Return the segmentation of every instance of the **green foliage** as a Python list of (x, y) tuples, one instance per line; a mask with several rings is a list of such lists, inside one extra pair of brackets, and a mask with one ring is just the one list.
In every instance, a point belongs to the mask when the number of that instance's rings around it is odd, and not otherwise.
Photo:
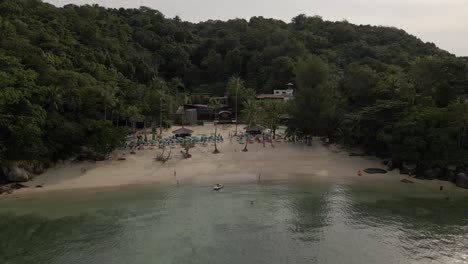
[(191, 141), (184, 141), (180, 143), (181, 147), (185, 150), (185, 155), (184, 153), (185, 158), (188, 158), (192, 156), (189, 154), (189, 150), (195, 147), (195, 143)]
[(310, 139), (312, 136), (324, 134), (331, 128), (329, 126), (335, 117), (336, 104), (335, 104), (333, 87), (329, 79), (329, 66), (319, 58), (314, 56), (310, 56), (299, 62), (296, 71), (296, 82), (298, 85), (298, 90), (290, 110), (291, 118), (289, 126), (290, 132)]
[(249, 88), (246, 88), (242, 79), (238, 77), (234, 76), (229, 79), (229, 80), (226, 86), (226, 95), (229, 99), (229, 104), (235, 108), (237, 104), (237, 112), (241, 112), (244, 108), (245, 103), (250, 100), (255, 100), (255, 91)]
[[(424, 159), (430, 162), (439, 158), (463, 160), (468, 147), (466, 141), (466, 104), (462, 100), (468, 88), (468, 61), (464, 58), (458, 58), (396, 28), (353, 25), (346, 21), (336, 22), (326, 21), (319, 17), (296, 16), (290, 23), (254, 16), (250, 20), (208, 21), (194, 24), (164, 17), (160, 12), (144, 7), (137, 9), (108, 9), (95, 5), (55, 7), (37, 0), (3, 0), (0, 5), (0, 160), (51, 161), (86, 153), (95, 158), (105, 157), (123, 138), (119, 125), (129, 122), (135, 128), (137, 122), (151, 123), (154, 128), (161, 117), (164, 123), (180, 104), (189, 103), (188, 95), (196, 91), (229, 96), (229, 104), (234, 112), (235, 105), (249, 123), (258, 123), (274, 129), (278, 122), (278, 113), (284, 113), (284, 105), (255, 102), (255, 93), (270, 93), (290, 82), (296, 82), (296, 99), (287, 107), (291, 118), (290, 131), (303, 136), (328, 135), (338, 141), (411, 160)], [(401, 143), (400, 137), (405, 137), (412, 142)], [(429, 158), (424, 152), (435, 154)]]
[(259, 101), (254, 100), (250, 99), (247, 99), (243, 104), (243, 108), (242, 112), (243, 118), (246, 124), (250, 125), (248, 126), (254, 125), (259, 123), (263, 116), (262, 117), (262, 112), (261, 110)]
[(84, 142), (85, 153), (87, 158), (91, 158), (99, 160), (106, 158), (114, 149), (123, 143), (123, 139), (125, 134), (125, 129), (116, 129), (113, 124), (107, 121), (97, 120), (87, 120), (85, 128), (85, 138)]
[(259, 102), (260, 115), (259, 113), (260, 120), (259, 123), (267, 128), (271, 129), (274, 133), (280, 124), (282, 116), (287, 115), (288, 107), (287, 102), (280, 100), (265, 100)]

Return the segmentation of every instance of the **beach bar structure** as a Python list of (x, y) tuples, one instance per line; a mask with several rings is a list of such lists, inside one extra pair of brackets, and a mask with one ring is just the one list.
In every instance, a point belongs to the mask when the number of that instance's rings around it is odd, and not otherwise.
[(183, 127), (181, 128), (180, 128), (171, 132), (174, 134), (175, 134), (176, 137), (190, 137), (191, 135), (194, 131), (191, 130)]
[(247, 131), (245, 132), (251, 134), (256, 135), (261, 134), (264, 129), (263, 127), (256, 125), (251, 125), (253, 126), (248, 126), (244, 128)]

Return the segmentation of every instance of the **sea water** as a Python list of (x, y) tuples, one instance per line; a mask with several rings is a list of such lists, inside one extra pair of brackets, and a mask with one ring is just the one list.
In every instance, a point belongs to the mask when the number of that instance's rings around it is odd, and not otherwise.
[(468, 198), (461, 196), (448, 198), (434, 193), (418, 195), (408, 192), (391, 191), (381, 192), (355, 185), (279, 182), (265, 182), (227, 185), (220, 191), (213, 191), (211, 186), (191, 185), (176, 187), (157, 187), (153, 186), (89, 191), (64, 191), (0, 200), (0, 263), (7, 264), (27, 263), (66, 264), (84, 263), (88, 264), (213, 263), (344, 263), (468, 263)]

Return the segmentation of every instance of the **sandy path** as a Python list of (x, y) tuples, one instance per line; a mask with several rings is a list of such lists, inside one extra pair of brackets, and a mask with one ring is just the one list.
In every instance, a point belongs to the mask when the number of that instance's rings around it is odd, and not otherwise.
[[(243, 146), (234, 140), (230, 141), (228, 135), (235, 127), (221, 129), (221, 125), (218, 130), (226, 141), (218, 144), (221, 154), (212, 154), (214, 145), (198, 146), (190, 151), (193, 156), (189, 159), (183, 159), (180, 153), (181, 149), (179, 146), (172, 150), (172, 159), (164, 164), (154, 161), (154, 157), (161, 151), (157, 148), (153, 149), (137, 150), (137, 155), (130, 155), (128, 151), (116, 151), (113, 156), (114, 160), (91, 163), (82, 163), (70, 164), (56, 167), (37, 177), (26, 185), (33, 187), (39, 184), (43, 184), (44, 188), (26, 188), (14, 193), (46, 192), (52, 190), (62, 190), (84, 188), (93, 188), (112, 187), (135, 184), (167, 184), (174, 185), (178, 179), (180, 184), (201, 183), (207, 184), (257, 181), (260, 174), (261, 179), (293, 179), (312, 181), (353, 184), (394, 184), (403, 188), (409, 188), (407, 184), (400, 183), (400, 179), (407, 178), (395, 171), (384, 174), (378, 174), (370, 175), (365, 173), (360, 178), (356, 171), (371, 167), (383, 167), (378, 159), (370, 157), (349, 157), (346, 152), (334, 153), (316, 141), (311, 148), (300, 143), (274, 142), (274, 148), (268, 143), (264, 149), (263, 144), (257, 143), (248, 145), (249, 152), (242, 152)], [(420, 186), (436, 191), (442, 184), (447, 190), (461, 191), (450, 182), (434, 181), (420, 181), (413, 179)], [(214, 130), (212, 124), (191, 128), (197, 134), (211, 134)], [(115, 159), (123, 154), (127, 158), (124, 162)], [(86, 174), (81, 174), (81, 168), (87, 168)], [(170, 131), (166, 131), (164, 136), (171, 136)], [(239, 126), (240, 131), (244, 126)]]

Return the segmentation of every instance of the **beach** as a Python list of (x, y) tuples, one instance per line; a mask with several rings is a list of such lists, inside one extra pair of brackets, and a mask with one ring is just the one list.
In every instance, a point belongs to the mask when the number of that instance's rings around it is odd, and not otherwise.
[[(190, 150), (192, 157), (187, 159), (183, 158), (181, 152), (182, 148), (178, 145), (171, 149), (171, 159), (164, 163), (155, 160), (156, 155), (162, 151), (157, 147), (147, 147), (143, 150), (135, 150), (135, 154), (130, 154), (131, 149), (116, 150), (109, 160), (94, 162), (80, 162), (60, 164), (36, 177), (31, 181), (24, 184), (29, 187), (13, 192), (17, 194), (21, 194), (76, 189), (104, 188), (131, 185), (176, 185), (197, 184), (236, 183), (249, 182), (261, 180), (288, 180), (346, 184), (359, 184), (386, 188), (390, 185), (394, 185), (400, 188), (425, 188), (437, 192), (440, 186), (444, 186), (445, 191), (461, 192), (466, 191), (456, 187), (452, 183), (435, 180), (429, 181), (410, 179), (417, 184), (406, 184), (399, 182), (409, 176), (399, 174), (398, 170), (390, 171), (385, 174), (368, 174), (364, 172), (359, 177), (358, 172), (368, 168), (385, 168), (380, 159), (373, 157), (352, 157), (345, 151), (334, 146), (328, 147), (322, 145), (318, 140), (314, 140), (312, 146), (308, 146), (304, 143), (283, 141), (263, 144), (256, 142), (248, 145), (248, 152), (243, 152), (244, 145), (237, 142), (235, 138), (230, 139), (229, 134), (235, 131), (234, 125), (226, 126), (218, 125), (218, 133), (224, 137), (224, 142), (218, 143), (219, 154), (213, 154), (214, 143), (210, 143), (205, 146), (198, 144)], [(188, 127), (194, 131), (194, 135), (204, 134), (209, 135), (214, 133), (214, 127), (212, 123), (204, 126)], [(180, 127), (174, 127), (162, 133), (164, 137), (172, 136), (172, 131)], [(238, 132), (242, 131), (244, 126), (238, 125)], [(34, 187), (42, 184), (42, 188)], [(125, 160), (118, 160), (124, 156)]]

